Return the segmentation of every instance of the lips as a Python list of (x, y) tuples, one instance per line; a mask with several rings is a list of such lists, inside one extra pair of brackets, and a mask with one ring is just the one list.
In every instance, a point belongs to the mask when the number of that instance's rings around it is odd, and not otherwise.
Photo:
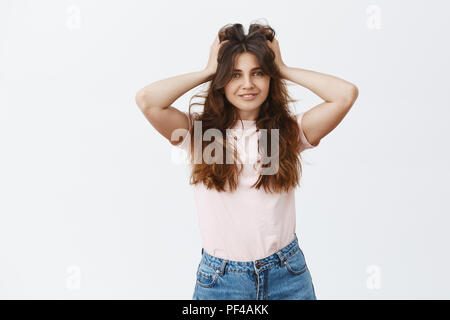
[(248, 95), (257, 95), (257, 93), (247, 93), (239, 95), (240, 96), (243, 97), (241, 96)]
[(245, 100), (246, 101), (250, 101), (255, 99), (257, 95), (256, 94), (252, 94), (250, 95), (240, 95), (241, 99)]

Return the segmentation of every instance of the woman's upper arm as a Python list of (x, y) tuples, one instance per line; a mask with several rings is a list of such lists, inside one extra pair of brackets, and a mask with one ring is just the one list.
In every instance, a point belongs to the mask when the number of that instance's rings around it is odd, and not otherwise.
[(162, 109), (160, 108), (153, 108), (141, 109), (143, 114), (153, 127), (173, 145), (180, 144), (184, 139), (190, 128), (190, 123), (187, 114), (171, 106)]
[(303, 117), (305, 113), (306, 112), (303, 112), (296, 115), (296, 119), (300, 130), (300, 135), (299, 139), (301, 143), (302, 147), (301, 148), (302, 151), (306, 149), (314, 148), (318, 146), (320, 142), (314, 142), (314, 144), (310, 143), (310, 142), (306, 136), (305, 133), (303, 123)]

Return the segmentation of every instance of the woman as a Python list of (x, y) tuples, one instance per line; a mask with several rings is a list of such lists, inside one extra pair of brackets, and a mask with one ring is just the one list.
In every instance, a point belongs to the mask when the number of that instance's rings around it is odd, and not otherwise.
[[(333, 76), (288, 66), (283, 62), (275, 32), (271, 27), (252, 23), (246, 36), (241, 24), (225, 25), (219, 32), (210, 49), (209, 61), (202, 71), (185, 74), (158, 81), (138, 90), (136, 102), (150, 123), (174, 145), (188, 151), (192, 168), (190, 183), (193, 187), (202, 240), (202, 255), (198, 267), (193, 299), (316, 299), (313, 283), (295, 231), (296, 219), (294, 190), (299, 184), (302, 170), (300, 153), (304, 150), (316, 147), (322, 138), (335, 128), (348, 112), (358, 96), (357, 87), (351, 83)], [(290, 100), (285, 79), (306, 87), (322, 98), (324, 102), (303, 113), (292, 115), (288, 106)], [(191, 103), (187, 114), (169, 105), (185, 93), (206, 81), (212, 81), (206, 93), (202, 114), (191, 113)], [(184, 133), (175, 138), (180, 129)]]

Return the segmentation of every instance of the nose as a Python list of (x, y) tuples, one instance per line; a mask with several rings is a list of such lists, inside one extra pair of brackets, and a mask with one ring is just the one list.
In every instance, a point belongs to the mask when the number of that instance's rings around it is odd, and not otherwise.
[(243, 88), (248, 89), (254, 88), (252, 87), (254, 86), (251, 78), (252, 77), (247, 76), (245, 78), (244, 76)]

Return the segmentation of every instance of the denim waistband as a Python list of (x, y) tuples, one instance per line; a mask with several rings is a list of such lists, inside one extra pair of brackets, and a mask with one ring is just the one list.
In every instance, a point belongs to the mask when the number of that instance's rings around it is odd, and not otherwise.
[(288, 258), (300, 249), (297, 235), (294, 233), (294, 239), (287, 245), (273, 254), (264, 258), (252, 261), (237, 261), (229, 260), (213, 256), (209, 254), (202, 249), (202, 258), (201, 262), (217, 270), (217, 273), (223, 274), (227, 271), (244, 272), (253, 271), (260, 272), (270, 268), (277, 264), (283, 265)]

